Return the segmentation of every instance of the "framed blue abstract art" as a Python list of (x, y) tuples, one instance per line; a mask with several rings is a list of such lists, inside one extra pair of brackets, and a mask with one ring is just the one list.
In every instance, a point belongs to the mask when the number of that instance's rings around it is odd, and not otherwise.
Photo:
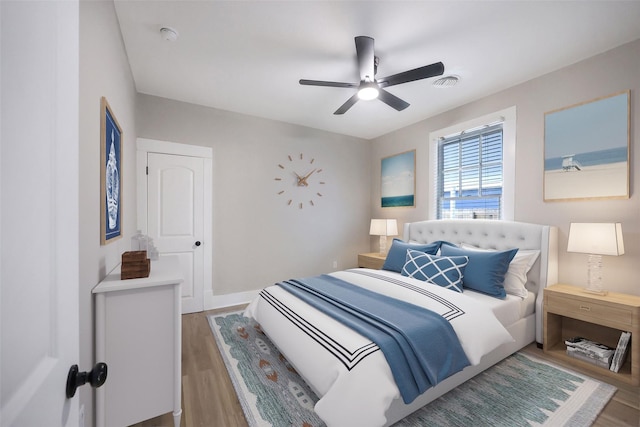
[(382, 159), (381, 164), (381, 207), (415, 207), (415, 159), (416, 151), (413, 150), (391, 156)]
[(122, 130), (105, 97), (101, 97), (101, 137), (100, 190), (101, 206), (100, 225), (101, 229), (100, 236), (102, 245), (109, 243), (122, 237)]

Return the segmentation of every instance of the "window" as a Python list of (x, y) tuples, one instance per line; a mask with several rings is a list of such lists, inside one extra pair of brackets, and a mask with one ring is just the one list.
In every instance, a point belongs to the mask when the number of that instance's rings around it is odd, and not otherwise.
[(516, 107), (511, 107), (494, 113), (429, 133), (430, 146), (429, 155), (431, 163), (428, 188), (430, 204), (429, 219), (462, 218), (503, 219), (514, 220), (515, 179), (515, 149)]
[(447, 138), (442, 138), (438, 145), (437, 219), (468, 218), (500, 219), (503, 181), (502, 164), (503, 159), (502, 152), (503, 139), (502, 124), (498, 124), (473, 131), (469, 131)]

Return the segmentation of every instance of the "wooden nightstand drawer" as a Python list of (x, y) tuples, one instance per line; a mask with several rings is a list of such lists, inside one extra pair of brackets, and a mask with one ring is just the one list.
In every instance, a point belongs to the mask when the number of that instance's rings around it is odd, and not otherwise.
[(566, 316), (596, 323), (605, 323), (613, 325), (623, 330), (631, 330), (633, 313), (630, 307), (623, 307), (612, 304), (601, 303), (592, 301), (583, 301), (574, 297), (567, 297), (556, 295), (551, 295), (547, 300), (547, 310), (551, 312), (561, 313)]
[(358, 255), (358, 266), (362, 268), (381, 269), (386, 259), (386, 254), (374, 253), (363, 253)]

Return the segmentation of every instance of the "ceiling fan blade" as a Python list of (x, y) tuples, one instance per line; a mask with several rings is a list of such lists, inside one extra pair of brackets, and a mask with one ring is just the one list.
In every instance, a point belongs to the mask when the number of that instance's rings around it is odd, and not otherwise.
[(444, 66), (442, 62), (438, 62), (433, 64), (421, 67), (386, 77), (378, 80), (378, 84), (382, 87), (391, 86), (413, 81), (432, 77), (444, 74)]
[(351, 83), (336, 82), (328, 81), (322, 81), (312, 80), (300, 79), (298, 83), (302, 85), (321, 86), (329, 87), (352, 88), (357, 88), (359, 84)]
[(358, 65), (361, 81), (374, 81), (375, 77), (374, 56), (374, 39), (366, 36), (357, 36), (355, 39), (356, 49), (358, 61)]
[(401, 111), (407, 108), (410, 104), (394, 95), (380, 88), (378, 97), (380, 100), (398, 111)]
[(337, 115), (341, 115), (345, 113), (348, 110), (359, 100), (358, 95), (357, 93), (351, 97), (340, 107), (332, 114)]

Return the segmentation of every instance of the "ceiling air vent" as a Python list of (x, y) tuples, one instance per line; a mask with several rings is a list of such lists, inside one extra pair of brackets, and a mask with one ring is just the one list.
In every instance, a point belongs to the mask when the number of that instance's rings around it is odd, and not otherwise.
[(439, 88), (446, 88), (451, 87), (456, 85), (460, 79), (458, 76), (453, 75), (449, 75), (438, 79), (433, 82), (433, 86)]

